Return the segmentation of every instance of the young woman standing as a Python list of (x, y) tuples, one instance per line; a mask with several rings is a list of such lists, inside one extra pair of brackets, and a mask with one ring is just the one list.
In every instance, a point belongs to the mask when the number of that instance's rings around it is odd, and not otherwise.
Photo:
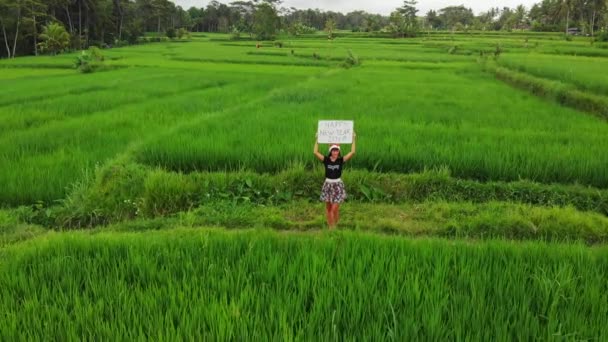
[(326, 157), (319, 152), (318, 141), (315, 142), (314, 151), (315, 156), (324, 164), (325, 172), (325, 181), (322, 188), (320, 200), (326, 203), (327, 222), (330, 229), (334, 228), (338, 222), (339, 218), (339, 208), (341, 203), (345, 200), (347, 195), (345, 189), (344, 184), (341, 179), (343, 168), (343, 164), (348, 161), (354, 156), (356, 148), (355, 140), (357, 134), (353, 133), (352, 147), (350, 152), (342, 158), (341, 153), (340, 146), (336, 144), (329, 146), (329, 153)]

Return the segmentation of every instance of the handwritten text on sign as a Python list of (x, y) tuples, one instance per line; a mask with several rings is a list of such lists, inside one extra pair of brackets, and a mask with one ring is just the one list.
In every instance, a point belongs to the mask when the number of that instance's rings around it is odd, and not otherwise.
[(353, 121), (319, 121), (318, 132), (318, 143), (329, 144), (335, 143), (342, 144), (352, 144), (352, 139), (354, 123)]

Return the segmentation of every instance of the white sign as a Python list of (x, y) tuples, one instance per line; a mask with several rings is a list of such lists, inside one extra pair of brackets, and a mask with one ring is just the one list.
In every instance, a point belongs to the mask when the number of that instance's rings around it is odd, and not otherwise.
[(327, 144), (351, 144), (354, 126), (354, 121), (319, 121), (318, 130), (318, 143)]

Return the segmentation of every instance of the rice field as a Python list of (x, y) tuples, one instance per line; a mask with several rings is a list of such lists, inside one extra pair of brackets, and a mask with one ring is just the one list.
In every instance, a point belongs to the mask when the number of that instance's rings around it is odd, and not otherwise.
[(598, 70), (608, 70), (608, 59), (600, 57), (570, 56), (558, 56), (543, 54), (522, 54), (520, 55), (507, 55), (499, 61), (501, 65), (513, 69), (528, 73), (538, 77), (546, 78), (559, 81), (567, 84), (571, 84), (577, 88), (604, 96), (608, 96), (608, 77)]
[[(234, 171), (279, 172), (295, 164), (312, 165), (310, 146), (318, 119), (353, 119), (360, 134), (361, 151), (351, 168), (385, 172), (419, 172), (425, 169), (446, 168), (457, 178), (485, 181), (511, 181), (526, 179), (543, 183), (577, 183), (597, 187), (608, 186), (607, 161), (608, 129), (602, 120), (518, 90), (499, 81), (478, 66), (476, 55), (449, 53), (437, 44), (459, 44), (473, 50), (475, 45), (492, 48), (496, 40), (521, 41), (522, 37), (423, 37), (416, 40), (345, 38), (330, 41), (319, 39), (286, 39), (282, 49), (267, 42), (258, 50), (252, 42), (231, 42), (218, 35), (196, 37), (190, 42), (162, 43), (106, 50), (106, 71), (83, 75), (69, 69), (73, 56), (29, 57), (0, 62), (0, 84), (4, 90), (0, 95), (1, 164), (0, 179), (6, 186), (0, 197), (4, 205), (28, 204), (38, 201), (52, 202), (65, 197), (71, 185), (87, 176), (97, 166), (122, 156), (136, 162), (175, 171)], [(542, 74), (586, 85), (595, 92), (603, 88), (600, 58), (558, 56), (516, 51), (505, 52), (499, 63), (506, 65), (525, 59), (544, 65)], [(351, 70), (338, 67), (350, 50), (361, 59), (362, 65)], [(567, 65), (577, 81), (549, 71)], [(554, 42), (540, 34), (538, 49), (571, 42)], [(544, 62), (548, 57), (563, 61), (550, 67)]]
[[(222, 34), (196, 34), (188, 41), (156, 43), (104, 50), (104, 65), (94, 73), (82, 74), (71, 68), (75, 54), (0, 60), (0, 298), (0, 340), (81, 339), (126, 340), (229, 340), (606, 340), (608, 336), (608, 125), (608, 80), (604, 77), (608, 48), (579, 36), (568, 42), (557, 34), (519, 32), (425, 33), (414, 39), (388, 39), (341, 32), (330, 42), (322, 34), (281, 38), (282, 48), (272, 42), (232, 41)], [(318, 119), (354, 119), (358, 139), (357, 156), (348, 164), (344, 178), (349, 195), (338, 231), (325, 232), (325, 216), (317, 195), (324, 175), (311, 154)], [(360, 65), (343, 67), (350, 52)]]
[(21, 247), (4, 250), (0, 274), (0, 301), (4, 317), (0, 322), (0, 337), (5, 340), (70, 339), (267, 339), (364, 339), (368, 340), (455, 339), (579, 339), (600, 340), (608, 334), (608, 283), (605, 276), (608, 271), (608, 251), (605, 247), (593, 249), (578, 245), (527, 244), (520, 246), (498, 241), (475, 244), (437, 240), (413, 241), (359, 234), (287, 235), (262, 231), (247, 233), (174, 229), (168, 232), (130, 233), (62, 233), (32, 240)]

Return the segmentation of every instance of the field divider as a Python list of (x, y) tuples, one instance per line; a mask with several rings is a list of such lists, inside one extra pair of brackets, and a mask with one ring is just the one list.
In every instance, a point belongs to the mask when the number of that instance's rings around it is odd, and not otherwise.
[[(214, 207), (220, 202), (227, 201), (236, 208), (240, 204), (266, 206), (288, 205), (300, 201), (317, 204), (323, 177), (320, 169), (308, 170), (302, 167), (289, 169), (276, 174), (262, 174), (244, 171), (236, 172), (201, 172), (181, 173), (134, 163), (126, 155), (123, 160), (99, 168), (91, 178), (75, 184), (67, 198), (46, 217), (46, 212), (40, 212), (40, 217), (34, 216), (29, 222), (62, 227), (88, 227), (141, 218), (161, 217), (170, 216), (202, 206)], [(375, 204), (400, 204), (423, 203), (428, 201), (449, 202), (470, 202), (479, 205), (491, 202), (502, 202), (548, 208), (572, 208), (572, 212), (583, 212), (596, 213), (599, 217), (608, 215), (608, 191), (579, 185), (541, 184), (528, 181), (504, 182), (483, 182), (453, 178), (445, 171), (428, 171), (418, 174), (378, 173), (362, 170), (351, 170), (344, 178), (348, 195), (348, 203)], [(529, 224), (513, 221), (513, 229), (535, 229)], [(594, 221), (584, 221), (579, 224), (593, 227)]]
[(496, 76), (497, 79), (513, 86), (527, 91), (537, 96), (554, 101), (562, 105), (566, 106), (592, 114), (605, 120), (608, 120), (608, 97), (590, 93), (577, 89), (574, 85), (534, 76), (530, 74), (513, 70), (507, 67), (490, 65), (489, 64), (484, 67)]

